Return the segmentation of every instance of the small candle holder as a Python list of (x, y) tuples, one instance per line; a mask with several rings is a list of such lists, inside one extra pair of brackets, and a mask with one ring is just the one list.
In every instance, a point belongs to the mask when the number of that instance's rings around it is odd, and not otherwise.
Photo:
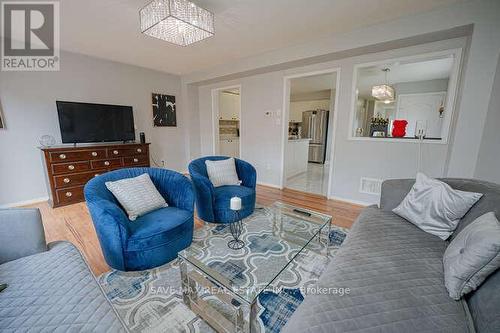
[(237, 197), (233, 197), (230, 201), (230, 209), (234, 212), (235, 216), (235, 221), (229, 224), (231, 234), (233, 238), (227, 244), (229, 248), (234, 250), (238, 250), (244, 247), (245, 243), (240, 239), (243, 229), (243, 225), (239, 212), (241, 209), (241, 198)]

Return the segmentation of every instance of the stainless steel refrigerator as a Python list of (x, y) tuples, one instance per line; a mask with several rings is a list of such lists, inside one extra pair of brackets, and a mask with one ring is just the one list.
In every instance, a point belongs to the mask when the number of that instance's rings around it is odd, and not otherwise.
[(309, 162), (319, 163), (323, 164), (325, 162), (326, 150), (326, 144), (328, 128), (329, 111), (325, 110), (317, 110), (313, 111), (306, 111), (302, 113), (302, 138), (310, 138), (308, 158)]

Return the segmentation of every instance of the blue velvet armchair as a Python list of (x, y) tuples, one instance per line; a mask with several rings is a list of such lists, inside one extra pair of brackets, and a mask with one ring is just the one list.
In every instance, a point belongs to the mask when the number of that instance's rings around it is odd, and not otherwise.
[[(176, 258), (177, 253), (191, 244), (193, 232), (194, 194), (192, 184), (187, 177), (174, 171), (155, 168), (131, 168), (117, 170), (103, 174), (92, 179), (85, 185), (84, 192), (86, 200), (106, 262), (114, 269), (125, 271), (145, 270), (162, 265)], [(144, 173), (148, 174), (156, 187), (169, 206), (151, 212), (139, 217), (134, 221), (130, 221), (125, 212), (113, 195), (105, 186), (105, 182), (112, 181), (139, 176)]]
[(236, 218), (234, 212), (230, 210), (230, 198), (236, 196), (242, 198), (242, 207), (238, 217), (242, 219), (251, 215), (255, 209), (256, 195), (256, 170), (251, 164), (239, 159), (235, 159), (237, 175), (242, 182), (241, 186), (233, 185), (214, 187), (208, 177), (205, 162), (207, 160), (215, 161), (230, 158), (223, 156), (209, 156), (193, 160), (189, 165), (189, 172), (194, 186), (196, 197), (196, 204), (198, 216), (204, 221), (215, 223), (230, 223), (235, 222)]

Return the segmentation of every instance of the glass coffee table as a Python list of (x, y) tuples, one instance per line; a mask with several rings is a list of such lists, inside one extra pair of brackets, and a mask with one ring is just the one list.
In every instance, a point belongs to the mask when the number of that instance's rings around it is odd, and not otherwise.
[(214, 224), (207, 224), (195, 231), (192, 245), (178, 254), (181, 274), (183, 297), (185, 304), (218, 332), (258, 332), (256, 315), (258, 311), (256, 307), (259, 294), (274, 287), (287, 273), (287, 267), (306, 249), (328, 257), (332, 216), (327, 215), (303, 208), (276, 202), (271, 207), (257, 208), (255, 213), (243, 222), (243, 230), (240, 238), (245, 242), (243, 248), (236, 250), (230, 249), (227, 244), (232, 238), (228, 225)]

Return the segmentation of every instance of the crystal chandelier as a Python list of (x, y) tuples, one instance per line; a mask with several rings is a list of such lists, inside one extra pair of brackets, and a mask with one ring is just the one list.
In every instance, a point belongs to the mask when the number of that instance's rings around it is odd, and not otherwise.
[(385, 68), (381, 70), (386, 73), (385, 74), (385, 79), (386, 83), (381, 85), (376, 85), (372, 87), (372, 96), (378, 100), (385, 101), (383, 102), (387, 104), (394, 101), (395, 97), (395, 91), (393, 87), (388, 84), (387, 75), (390, 70), (389, 68)]
[(140, 20), (141, 32), (145, 34), (177, 45), (186, 46), (204, 39), (213, 36), (215, 32), (214, 25), (214, 14), (208, 11), (187, 0), (153, 0), (140, 10)]

